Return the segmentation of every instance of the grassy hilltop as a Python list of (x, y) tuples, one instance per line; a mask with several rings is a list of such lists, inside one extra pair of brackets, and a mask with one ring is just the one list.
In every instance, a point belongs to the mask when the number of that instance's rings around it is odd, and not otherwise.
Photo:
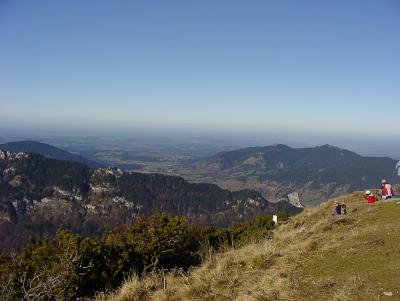
[[(362, 200), (361, 192), (340, 197), (322, 204), (319, 208), (308, 209), (274, 230), (273, 238), (257, 244), (251, 244), (239, 249), (234, 249), (212, 257), (200, 267), (186, 274), (182, 272), (151, 274), (141, 280), (134, 278), (127, 281), (119, 290), (114, 293), (97, 297), (97, 301), (103, 300), (122, 301), (169, 300), (173, 301), (194, 300), (244, 300), (248, 301), (263, 300), (400, 300), (400, 206), (394, 202), (369, 205)], [(349, 210), (347, 216), (335, 218), (331, 215), (334, 200), (346, 203)]]

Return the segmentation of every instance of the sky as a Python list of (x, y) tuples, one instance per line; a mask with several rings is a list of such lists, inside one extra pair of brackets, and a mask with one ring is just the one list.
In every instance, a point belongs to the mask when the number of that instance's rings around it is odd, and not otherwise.
[(176, 128), (210, 130), (267, 131), (344, 135), (370, 137), (394, 137), (400, 126), (400, 0), (314, 0), (238, 1), (234, 0), (170, 1), (35, 0), (0, 0), (0, 127), (39, 128), (152, 128), (157, 129)]

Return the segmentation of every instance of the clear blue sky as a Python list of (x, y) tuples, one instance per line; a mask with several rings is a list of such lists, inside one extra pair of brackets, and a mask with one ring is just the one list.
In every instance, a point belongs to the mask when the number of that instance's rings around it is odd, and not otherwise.
[(391, 0), (239, 1), (187, 1), (142, 1), (58, 0), (40, 1), (0, 0), (0, 126), (50, 126), (55, 128), (69, 126), (133, 127), (137, 125), (166, 128), (180, 127), (210, 129), (254, 129), (343, 132), (377, 135), (386, 132), (397, 133), (400, 127), (400, 0)]

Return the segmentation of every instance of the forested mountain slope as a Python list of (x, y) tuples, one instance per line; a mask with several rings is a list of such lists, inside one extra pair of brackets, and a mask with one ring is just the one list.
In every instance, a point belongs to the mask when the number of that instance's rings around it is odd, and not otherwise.
[(0, 150), (8, 151), (13, 152), (27, 152), (39, 154), (44, 156), (48, 158), (67, 161), (77, 162), (88, 166), (94, 168), (98, 168), (102, 166), (102, 164), (76, 154), (71, 153), (61, 149), (45, 143), (34, 141), (26, 140), (28, 141), (21, 141), (11, 142), (0, 144)]
[(49, 159), (37, 154), (25, 153), (13, 153), (0, 151), (0, 247), (17, 247), (24, 243), (30, 234), (39, 239), (47, 234), (54, 235), (56, 228), (61, 226), (72, 231), (86, 235), (101, 235), (105, 228), (114, 228), (128, 223), (140, 216), (148, 216), (156, 212), (164, 212), (174, 215), (185, 215), (191, 222), (204, 224), (225, 225), (237, 221), (245, 221), (258, 215), (276, 212), (283, 209), (291, 214), (303, 210), (285, 202), (271, 204), (257, 192), (249, 190), (230, 192), (212, 184), (191, 184), (179, 177), (168, 176), (157, 174), (145, 174), (123, 171), (117, 168), (92, 169), (79, 163)]
[(293, 191), (297, 191), (304, 205), (313, 205), (318, 204), (324, 200), (346, 193), (378, 186), (383, 177), (392, 182), (396, 181), (396, 172), (395, 168), (396, 160), (385, 157), (365, 157), (347, 150), (328, 145), (308, 148), (293, 148), (281, 144), (262, 147), (253, 147), (220, 153), (207, 158), (195, 161), (190, 168), (190, 173), (200, 179), (212, 176), (211, 182), (227, 189), (254, 189), (260, 192), (269, 200), (278, 200)]

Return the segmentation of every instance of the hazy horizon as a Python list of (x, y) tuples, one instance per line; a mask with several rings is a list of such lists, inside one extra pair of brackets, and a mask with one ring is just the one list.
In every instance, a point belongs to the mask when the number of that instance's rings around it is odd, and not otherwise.
[(400, 4), (396, 1), (255, 1), (250, 4), (238, 1), (165, 2), (53, 1), (1, 1), (0, 6), (0, 83), (0, 127), (39, 130), (47, 128), (67, 131), (112, 129), (127, 130), (143, 129), (215, 133), (224, 132), (269, 132), (288, 135), (346, 136), (346, 139), (390, 139), (400, 127), (400, 119), (395, 115), (400, 109), (400, 39)]
[(89, 148), (93, 145), (93, 140), (97, 142), (99, 148), (113, 141), (128, 141), (138, 146), (143, 144), (150, 145), (174, 145), (178, 147), (183, 144), (203, 145), (210, 148), (209, 154), (224, 150), (229, 150), (257, 146), (265, 146), (273, 144), (285, 144), (292, 147), (312, 147), (327, 144), (347, 149), (366, 156), (387, 156), (396, 159), (400, 159), (400, 141), (386, 137), (375, 137), (346, 135), (305, 133), (292, 132), (256, 131), (216, 131), (208, 132), (203, 130), (183, 129), (167, 130), (142, 128), (130, 129), (123, 128), (119, 129), (86, 130), (56, 129), (8, 129), (0, 127), (0, 143), (25, 140), (33, 140), (50, 144), (67, 149), (70, 147), (68, 140), (83, 139)]
[(381, 299), (400, 296), (397, 279), (400, 275), (398, 260), (399, 225), (387, 221), (400, 215), (400, 138), (400, 0), (85, 0), (0, 0), (0, 255), (0, 300), (206, 300)]

